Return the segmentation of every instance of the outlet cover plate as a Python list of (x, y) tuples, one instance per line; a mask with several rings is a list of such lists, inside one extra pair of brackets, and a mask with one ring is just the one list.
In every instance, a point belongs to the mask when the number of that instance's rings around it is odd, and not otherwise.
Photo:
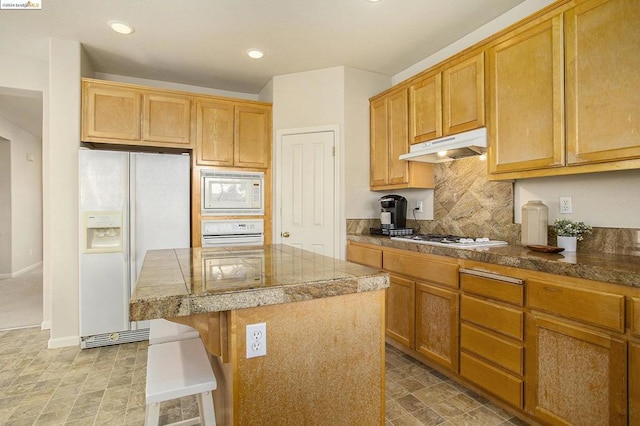
[(266, 356), (266, 323), (258, 323), (254, 324), (246, 325), (246, 358), (252, 358), (262, 356)]

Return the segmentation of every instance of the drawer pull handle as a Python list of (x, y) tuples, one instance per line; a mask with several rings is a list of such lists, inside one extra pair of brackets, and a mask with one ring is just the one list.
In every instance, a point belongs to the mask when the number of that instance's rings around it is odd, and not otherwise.
[(507, 276), (497, 274), (488, 272), (471, 269), (462, 268), (458, 271), (462, 274), (477, 276), (482, 278), (486, 278), (508, 283), (519, 285), (524, 285), (524, 280)]

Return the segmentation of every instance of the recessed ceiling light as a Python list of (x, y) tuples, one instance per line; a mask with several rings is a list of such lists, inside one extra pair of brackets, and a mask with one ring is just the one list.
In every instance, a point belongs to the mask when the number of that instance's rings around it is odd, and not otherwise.
[(250, 49), (246, 52), (248, 56), (254, 59), (259, 59), (263, 57), (264, 56), (264, 52), (262, 50), (258, 49)]
[(108, 24), (116, 33), (127, 35), (132, 33), (135, 31), (134, 27), (127, 23), (122, 21), (114, 20), (110, 20), (109, 22), (108, 20)]

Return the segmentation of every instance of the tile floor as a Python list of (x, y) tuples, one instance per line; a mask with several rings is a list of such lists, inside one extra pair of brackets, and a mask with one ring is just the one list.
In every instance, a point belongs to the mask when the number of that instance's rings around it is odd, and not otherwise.
[[(147, 343), (143, 342), (84, 350), (76, 348), (47, 349), (48, 332), (35, 328), (0, 331), (0, 425), (144, 425), (144, 397)], [(412, 360), (393, 348), (387, 347), (387, 383), (386, 424), (395, 426), (416, 425), (518, 425), (524, 424), (491, 403), (449, 380), (444, 376), (425, 366)], [(197, 406), (194, 396), (161, 405), (161, 425), (196, 416)]]
[(526, 425), (526, 423), (503, 410), (487, 400), (421, 363), (410, 358), (394, 348), (387, 346), (386, 355), (386, 426), (431, 425), (462, 426), (466, 425), (493, 426)]

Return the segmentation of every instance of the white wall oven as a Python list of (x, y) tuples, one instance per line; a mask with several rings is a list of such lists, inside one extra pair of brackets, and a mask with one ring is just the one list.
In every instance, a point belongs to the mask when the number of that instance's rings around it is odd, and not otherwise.
[(261, 219), (246, 219), (242, 220), (202, 220), (201, 227), (202, 238), (201, 242), (202, 248), (233, 246), (255, 246), (264, 244), (264, 221)]
[(264, 215), (264, 172), (229, 171), (211, 170), (201, 170), (201, 188), (202, 216), (255, 215)]

